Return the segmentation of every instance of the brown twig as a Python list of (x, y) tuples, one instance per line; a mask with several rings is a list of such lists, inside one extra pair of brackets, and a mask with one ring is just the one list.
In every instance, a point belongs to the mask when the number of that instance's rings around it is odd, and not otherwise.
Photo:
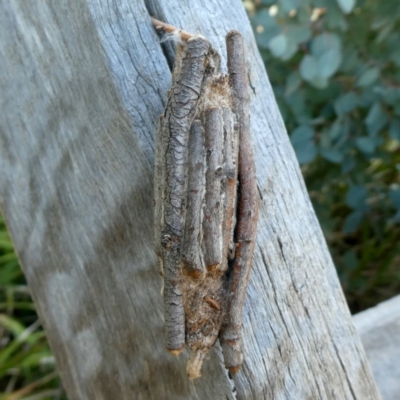
[(194, 35), (164, 22), (158, 20), (152, 17), (151, 16), (151, 20), (154, 27), (157, 31), (163, 31), (167, 33), (173, 33), (177, 31), (179, 32), (182, 40), (186, 40), (186, 41), (193, 37)]
[(237, 242), (232, 281), (230, 290), (231, 294), (228, 304), (220, 338), (225, 360), (225, 365), (233, 374), (239, 369), (243, 359), (241, 339), (242, 332), (242, 314), (255, 245), (258, 214), (258, 197), (255, 172), (255, 164), (250, 132), (249, 113), (249, 101), (250, 101), (245, 63), (243, 38), (238, 31), (230, 31), (226, 38), (229, 77), (233, 95), (233, 110), (237, 116), (238, 122), (237, 126), (239, 135), (239, 157), (238, 176), (239, 180), (238, 197), (238, 219), (236, 229), (236, 238)]
[(167, 349), (173, 354), (179, 354), (185, 344), (185, 330), (184, 291), (185, 287), (182, 283), (181, 268), (181, 250), (184, 246), (184, 234), (186, 214), (187, 174), (190, 127), (195, 116), (196, 108), (203, 80), (204, 66), (210, 45), (204, 38), (197, 37), (187, 42), (187, 46), (179, 50), (183, 52), (180, 63), (175, 63), (173, 87), (169, 94), (166, 109), (163, 115), (163, 121), (159, 123), (157, 135), (162, 138), (161, 147), (166, 150), (157, 153), (157, 157), (163, 156), (163, 160), (156, 160), (156, 166), (163, 165), (162, 184), (166, 201), (162, 210), (164, 215), (160, 215), (160, 210), (156, 211), (157, 218), (161, 221), (161, 232), (156, 233), (157, 246), (162, 248), (161, 257), (163, 261), (164, 279), (164, 311), (166, 331)]

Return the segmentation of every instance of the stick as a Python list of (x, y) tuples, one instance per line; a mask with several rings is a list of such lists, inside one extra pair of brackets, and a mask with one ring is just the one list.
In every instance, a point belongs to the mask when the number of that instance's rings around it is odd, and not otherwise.
[(233, 98), (233, 111), (237, 114), (239, 137), (239, 157), (238, 176), (239, 180), (238, 205), (238, 218), (236, 230), (236, 252), (228, 306), (220, 337), (226, 366), (233, 373), (239, 369), (243, 359), (241, 342), (242, 316), (244, 302), (251, 268), (256, 236), (258, 213), (258, 197), (255, 172), (255, 164), (250, 132), (249, 115), (249, 95), (244, 53), (244, 46), (242, 37), (238, 31), (230, 31), (226, 38), (228, 61), (228, 69)]
[(187, 182), (187, 166), (189, 133), (196, 109), (196, 106), (201, 89), (205, 59), (210, 47), (209, 42), (200, 37), (196, 37), (185, 43), (183, 56), (179, 63), (175, 63), (172, 88), (170, 92), (164, 116), (164, 122), (161, 134), (166, 141), (165, 148), (165, 196), (168, 200), (165, 204), (161, 240), (163, 248), (164, 274), (165, 287), (164, 292), (164, 306), (166, 330), (167, 349), (173, 354), (179, 354), (185, 344), (185, 317), (181, 284), (181, 250), (185, 221)]
[(223, 205), (221, 199), (221, 177), (223, 161), (222, 151), (223, 141), (223, 122), (221, 109), (217, 108), (212, 108), (206, 112), (205, 119), (205, 140), (207, 155), (206, 190), (203, 226), (204, 238), (204, 259), (207, 270), (212, 271), (216, 270), (222, 262), (222, 222), (223, 214), (222, 209)]
[(202, 223), (202, 205), (205, 189), (205, 161), (204, 132), (200, 120), (195, 120), (192, 125), (190, 132), (189, 145), (189, 154), (188, 165), (189, 169), (186, 219), (184, 240), (182, 254), (182, 259), (185, 270), (190, 275), (196, 278), (204, 277), (206, 271), (204, 267), (200, 256)]
[(173, 26), (164, 22), (158, 20), (152, 17), (151, 16), (151, 20), (154, 27), (157, 31), (163, 31), (167, 33), (173, 33), (177, 31), (179, 31), (181, 38), (181, 39), (186, 41), (193, 37), (194, 35), (190, 33)]

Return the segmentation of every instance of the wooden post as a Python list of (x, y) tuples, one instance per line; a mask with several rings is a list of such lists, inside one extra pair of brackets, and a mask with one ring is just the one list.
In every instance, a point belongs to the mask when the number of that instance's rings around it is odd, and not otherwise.
[[(47, 2), (4, 0), (0, 2), (0, 51), (2, 62), (0, 73), (0, 204), (56, 359), (69, 399), (234, 399), (375, 399), (379, 398), (361, 343), (356, 333), (329, 253), (306, 191), (299, 167), (285, 130), (246, 15), (240, 0), (199, 1), (149, 0), (146, 7), (142, 0), (110, 2), (87, 0)], [(156, 122), (164, 107), (171, 80), (169, 67), (171, 52), (163, 51), (148, 14), (190, 32), (201, 32), (223, 56), (222, 65), (226, 64), (224, 37), (229, 30), (235, 29), (243, 33), (248, 60), (248, 73), (252, 89), (250, 103), (251, 126), (257, 167), (260, 208), (258, 239), (243, 318), (244, 365), (232, 381), (226, 372), (217, 349), (205, 364), (200, 380), (190, 381), (185, 374), (186, 352), (176, 359), (164, 350), (161, 284), (154, 251), (152, 188)]]

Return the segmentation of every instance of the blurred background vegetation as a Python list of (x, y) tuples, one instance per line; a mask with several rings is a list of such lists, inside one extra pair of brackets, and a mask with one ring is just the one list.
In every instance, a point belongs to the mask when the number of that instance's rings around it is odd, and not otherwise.
[(21, 399), (28, 400), (65, 399), (55, 368), (54, 360), (39, 320), (31, 297), (3, 220), (0, 216), (0, 400), (16, 400)]
[(30, 400), (65, 399), (55, 368), (55, 363), (39, 320), (16, 255), (13, 250), (13, 246), (3, 221), (0, 216), (0, 400)]
[(355, 313), (400, 293), (400, 140), (400, 2), (396, 0), (379, 1), (375, 0), (256, 0), (245, 2), (273, 89), (304, 176), (310, 196), (326, 238), (351, 310)]
[[(400, 293), (400, 133), (400, 2), (396, 0), (379, 1), (375, 0), (245, 0), (245, 5), (252, 23), (257, 41), (285, 123), (304, 175), (309, 192), (332, 255), (350, 307), (354, 314)], [(56, 374), (54, 362), (22, 273), (3, 222), (0, 219), (0, 400), (28, 400), (65, 399)]]

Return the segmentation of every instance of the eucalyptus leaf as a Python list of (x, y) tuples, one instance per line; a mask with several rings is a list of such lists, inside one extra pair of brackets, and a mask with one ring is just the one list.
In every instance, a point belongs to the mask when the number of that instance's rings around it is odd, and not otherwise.
[(282, 9), (283, 11), (287, 13), (293, 10), (297, 10), (297, 9), (300, 5), (300, 0), (279, 0), (279, 5)]
[(355, 5), (355, 0), (337, 0), (338, 4), (342, 11), (346, 14), (350, 13), (353, 9)]
[(332, 49), (341, 50), (341, 41), (338, 35), (330, 33), (324, 33), (317, 36), (312, 40), (311, 47), (311, 52), (314, 57), (319, 58), (328, 51)]
[(392, 31), (395, 27), (396, 23), (396, 21), (391, 21), (386, 25), (384, 27), (379, 33), (375, 40), (376, 40), (376, 43), (380, 43), (383, 42)]
[(378, 68), (374, 67), (369, 69), (362, 73), (358, 80), (357, 81), (356, 86), (359, 87), (365, 87), (369, 86), (373, 83), (379, 78), (380, 72)]
[(338, 69), (340, 65), (342, 58), (340, 48), (333, 47), (319, 57), (317, 62), (318, 64), (318, 75), (322, 78), (330, 78)]
[(359, 150), (363, 153), (367, 154), (371, 154), (374, 153), (376, 146), (376, 145), (373, 139), (369, 137), (361, 137), (356, 139), (356, 145)]
[(314, 142), (310, 141), (303, 146), (295, 148), (295, 150), (298, 161), (300, 165), (306, 164), (312, 162), (315, 158), (317, 154), (317, 148)]
[(329, 9), (329, 10), (326, 14), (326, 20), (327, 28), (334, 30), (346, 31), (348, 28), (348, 24), (345, 17), (344, 18), (343, 13), (336, 3), (335, 0), (329, 0), (327, 1)]
[(342, 49), (343, 55), (343, 60), (341, 64), (341, 71), (348, 75), (354, 75), (358, 69), (360, 64), (360, 61), (359, 56), (357, 50), (353, 45), (352, 43), (347, 43), (343, 50)]
[(301, 43), (307, 42), (311, 37), (312, 32), (309, 26), (303, 26), (293, 25), (286, 28), (285, 34), (290, 42), (294, 43), (297, 45)]
[(314, 133), (313, 129), (309, 126), (300, 126), (293, 131), (290, 139), (294, 148), (298, 160), (300, 164), (305, 164), (313, 161), (317, 154), (317, 148), (314, 141)]
[(258, 28), (261, 28), (261, 31), (258, 29), (255, 32), (255, 37), (259, 47), (267, 49), (269, 44), (270, 40), (279, 34), (280, 30), (279, 26), (273, 17), (271, 17), (268, 11), (264, 9), (255, 14), (255, 16), (251, 19), (252, 25)]
[(307, 121), (305, 122), (303, 121), (311, 119), (311, 116), (309, 114), (309, 109), (306, 107), (305, 92), (300, 90), (292, 93), (284, 99), (288, 105), (289, 105), (294, 117), (296, 120), (296, 125), (307, 125)]
[(319, 151), (321, 151), (324, 149), (330, 149), (332, 146), (332, 142), (331, 138), (326, 130), (325, 130), (319, 133), (319, 146), (321, 150)]
[(282, 57), (285, 53), (287, 49), (288, 45), (288, 41), (286, 36), (282, 34), (280, 34), (271, 39), (268, 46), (274, 56), (278, 57)]
[(389, 105), (393, 105), (400, 100), (400, 89), (398, 88), (385, 88), (379, 91), (379, 92), (384, 102)]
[(301, 145), (308, 142), (314, 138), (314, 133), (313, 129), (309, 126), (300, 126), (293, 131), (290, 138), (293, 146)]
[(353, 170), (355, 168), (356, 164), (354, 157), (350, 155), (346, 155), (343, 161), (342, 166), (342, 174), (347, 174)]
[(310, 55), (306, 55), (302, 60), (300, 66), (300, 74), (304, 80), (311, 82), (317, 75), (318, 66), (317, 61), (314, 57)]
[(253, 25), (257, 26), (259, 25), (268, 30), (274, 29), (279, 30), (279, 26), (274, 18), (270, 15), (268, 10), (266, 9), (262, 9), (262, 10), (258, 12), (252, 17), (251, 21)]
[(272, 38), (275, 37), (278, 32), (277, 31), (273, 31), (265, 30), (264, 31), (260, 33), (256, 32), (255, 35), (256, 41), (258, 46), (262, 49), (269, 49), (269, 43)]
[(348, 234), (352, 233), (357, 230), (363, 220), (365, 215), (363, 211), (354, 211), (350, 214), (349, 214), (345, 220), (343, 229), (343, 233)]
[(316, 75), (310, 82), (313, 86), (319, 89), (323, 89), (327, 88), (329, 82), (328, 79), (319, 75)]
[(347, 193), (346, 198), (346, 204), (350, 207), (354, 209), (360, 209), (365, 203), (367, 195), (367, 191), (366, 191), (365, 187), (357, 185), (350, 187)]
[(396, 66), (400, 67), (400, 49), (396, 49), (390, 54), (389, 58)]
[(341, 136), (343, 132), (343, 128), (342, 123), (340, 120), (336, 120), (331, 126), (329, 132), (329, 134), (332, 140), (336, 140), (337, 139)]
[(393, 112), (395, 116), (400, 117), (400, 102), (398, 103), (396, 103), (393, 107)]
[(380, 101), (380, 97), (378, 93), (377, 94), (374, 88), (370, 86), (371, 87), (367, 87), (362, 90), (361, 91), (359, 98), (359, 106), (362, 108), (369, 108), (375, 103)]
[(359, 100), (357, 95), (353, 92), (349, 92), (342, 95), (338, 98), (335, 100), (334, 105), (335, 111), (338, 116), (342, 116), (352, 111), (357, 107), (358, 103)]
[(286, 83), (285, 91), (284, 93), (285, 97), (289, 96), (299, 88), (301, 84), (301, 78), (298, 72), (297, 71), (293, 71), (288, 77)]
[(344, 157), (344, 153), (339, 151), (335, 149), (321, 149), (320, 154), (321, 152), (322, 157), (331, 162), (336, 164), (340, 164), (343, 161)]
[(285, 52), (280, 58), (281, 60), (286, 61), (290, 59), (296, 52), (298, 48), (298, 46), (296, 43), (288, 41), (288, 44)]
[(365, 121), (369, 135), (374, 135), (384, 128), (388, 121), (388, 116), (384, 111), (380, 103), (376, 102), (371, 108), (369, 112)]
[(393, 119), (390, 124), (389, 133), (391, 138), (395, 140), (400, 141), (400, 120), (398, 119)]

